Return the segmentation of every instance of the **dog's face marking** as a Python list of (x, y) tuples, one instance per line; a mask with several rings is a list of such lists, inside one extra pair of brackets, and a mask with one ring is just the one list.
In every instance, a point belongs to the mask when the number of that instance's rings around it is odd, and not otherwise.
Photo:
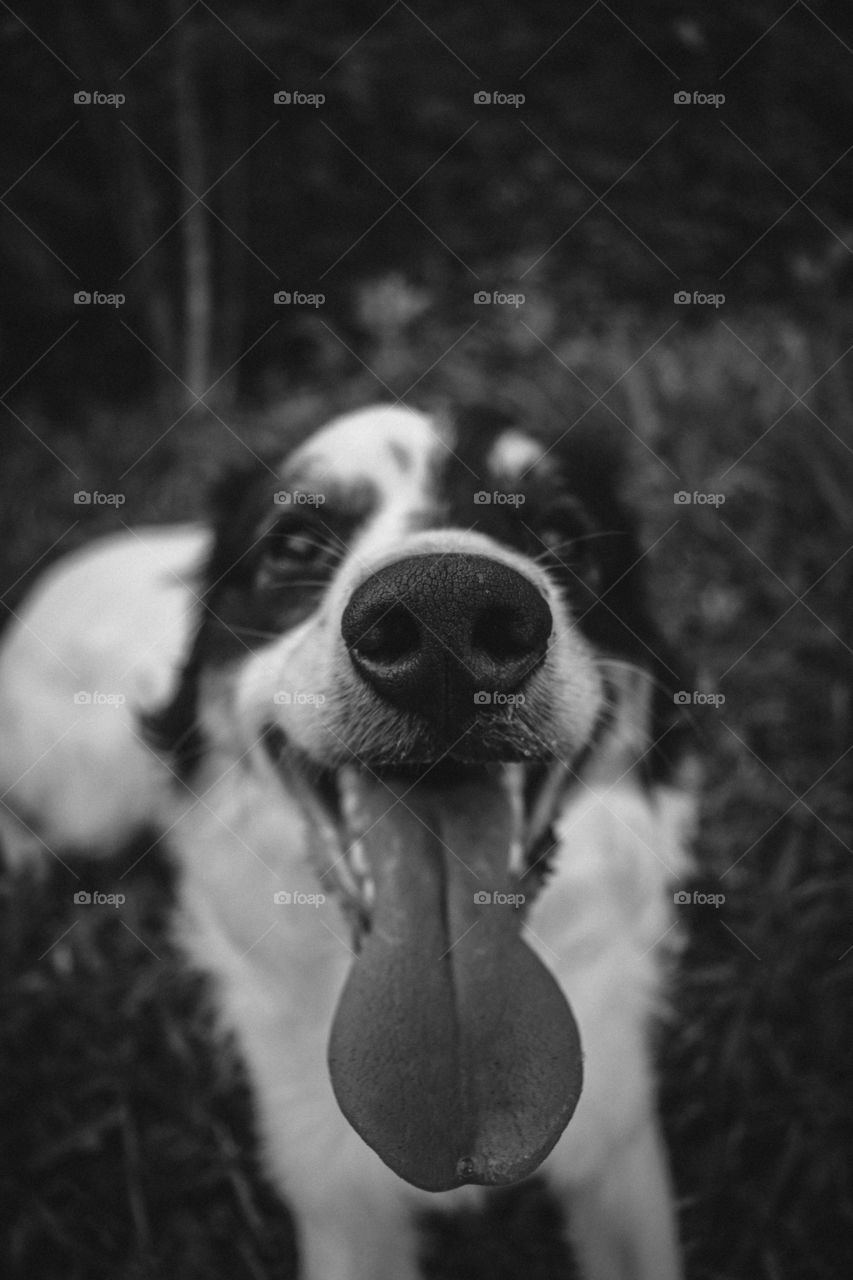
[[(643, 661), (641, 618), (628, 628), (618, 618), (637, 611), (630, 574), (637, 548), (614, 497), (609, 457), (572, 439), (563, 457), (497, 412), (478, 408), (441, 421), (398, 407), (378, 407), (337, 418), (282, 459), (276, 478), (251, 479), (229, 495), (211, 566), (207, 608), (183, 690), (172, 707), (171, 737), (187, 736), (205, 713), (189, 685), (219, 668), (244, 732), (242, 747), (247, 750), (273, 728), (302, 756), (326, 769), (355, 758), (376, 766), (384, 761), (425, 765), (441, 757), (464, 730), (458, 714), (437, 730), (384, 698), (364, 679), (341, 633), (342, 620), (353, 595), (375, 575), (412, 558), (445, 557), (448, 571), (469, 556), (502, 567), (497, 576), (544, 601), (553, 621), (546, 654), (531, 654), (529, 677), (510, 689), (491, 684), (485, 691), (522, 695), (473, 711), (459, 758), (558, 758), (568, 764), (587, 741), (603, 705), (598, 660), (602, 650)], [(445, 641), (450, 667), (467, 670), (472, 703), (482, 669)], [(435, 618), (419, 618), (424, 638), (438, 626)], [(282, 489), (293, 497), (282, 506), (275, 499)], [(616, 607), (598, 603), (599, 594), (608, 594)], [(500, 631), (507, 615), (492, 620)]]
[(543, 448), (541, 444), (519, 430), (509, 429), (500, 435), (494, 445), (489, 456), (490, 467), (499, 475), (506, 477), (507, 481), (521, 481), (527, 472), (543, 461)]
[(440, 447), (439, 433), (428, 417), (415, 411), (388, 406), (348, 414), (334, 420), (298, 449), (285, 463), (286, 470), (304, 475), (322, 490), (324, 484), (336, 482), (345, 488), (361, 479), (368, 481), (376, 488), (386, 503), (392, 501), (400, 488), (409, 489), (423, 484), (425, 472), (435, 451)]
[[(359, 413), (335, 421), (281, 462), (279, 484), (323, 498), (269, 517), (248, 559), (261, 565), (237, 599), (238, 615), (247, 608), (246, 589), (266, 598), (271, 638), (242, 669), (235, 691), (249, 744), (265, 726), (276, 728), (297, 751), (319, 766), (336, 768), (354, 758), (370, 765), (429, 765), (450, 751), (457, 760), (539, 758), (553, 752), (570, 761), (587, 737), (601, 707), (601, 683), (589, 645), (571, 623), (571, 609), (558, 574), (547, 563), (547, 520), (553, 520), (559, 487), (554, 468), (533, 466), (542, 450), (535, 440), (515, 431), (494, 467), (495, 421), (487, 415), (440, 424), (407, 410)], [(375, 616), (379, 626), (386, 612), (402, 610), (421, 635), (414, 643), (437, 650), (423, 666), (435, 683), (419, 700), (424, 709), (444, 698), (455, 702), (440, 725), (427, 723), (400, 698), (395, 706), (383, 692), (399, 681), (364, 678), (371, 665), (357, 660), (350, 646), (362, 643), (359, 634), (342, 635), (342, 622), (358, 591), (381, 574), (391, 594)], [(482, 625), (511, 633), (510, 644), (531, 645), (529, 660), (519, 653), (518, 680), (503, 687), (510, 660), (491, 652), (480, 662), (459, 637), (478, 621), (463, 619), (460, 632), (434, 595), (482, 593)], [(485, 597), (503, 591), (530, 596), (513, 607), (529, 620), (540, 605), (551, 616), (540, 639), (529, 638), (505, 601)], [(529, 467), (521, 489), (507, 490), (507, 452)], [(490, 581), (466, 578), (466, 563), (477, 557)], [(431, 578), (427, 589), (410, 580), (429, 560)], [(411, 565), (395, 597), (393, 565)], [(563, 548), (564, 572), (570, 577), (568, 547)], [(567, 542), (571, 531), (563, 518), (560, 537)], [(216, 610), (227, 625), (235, 611)]]

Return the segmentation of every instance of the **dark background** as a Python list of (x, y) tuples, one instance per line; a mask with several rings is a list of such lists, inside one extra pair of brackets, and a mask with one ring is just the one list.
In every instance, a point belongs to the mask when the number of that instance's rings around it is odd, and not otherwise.
[[(3, 131), (0, 338), (4, 462), (0, 527), (5, 609), (12, 612), (45, 563), (105, 529), (198, 514), (211, 476), (308, 416), (391, 396), (415, 405), (457, 390), (488, 392), (535, 415), (592, 420), (624, 430), (631, 496), (642, 518), (654, 595), (667, 635), (696, 669), (697, 688), (726, 700), (694, 709), (707, 775), (694, 885), (726, 903), (682, 908), (687, 940), (661, 1042), (662, 1095), (691, 1280), (842, 1280), (853, 1266), (853, 999), (852, 740), (853, 411), (853, 21), (843, 4), (699, 3), (366, 4), (46, 3), (0, 8)], [(67, 873), (1, 885), (4, 1037), (0, 1052), (0, 1271), (14, 1277), (272, 1277), (292, 1273), (288, 1219), (260, 1176), (239, 1064), (213, 1044), (201, 989), (180, 967), (164, 927), (169, 877), (155, 852), (140, 861), (126, 913), (74, 912)], [(550, 1210), (526, 1191), (499, 1202), (490, 1218), (446, 1227), (430, 1275), (452, 1277), (562, 1276)], [(680, 490), (723, 494), (720, 506), (674, 505)], [(78, 490), (122, 495), (122, 506), (73, 503)], [(78, 291), (124, 295), (121, 306), (74, 302)], [(325, 95), (322, 104), (274, 102), (276, 91)], [(474, 302), (481, 290), (524, 296), (520, 304)], [(278, 292), (323, 295), (322, 304), (274, 302)], [(125, 95), (121, 105), (74, 101), (77, 93)], [(525, 96), (523, 104), (474, 102), (480, 92)]]
[[(180, 376), (222, 409), (327, 372), (358, 367), (323, 322), (359, 350), (379, 321), (361, 295), (376, 280), (399, 273), (445, 324), (481, 319), (470, 301), (476, 288), (520, 289), (573, 326), (626, 305), (670, 316), (674, 289), (721, 289), (731, 309), (766, 303), (823, 309), (851, 287), (850, 130), (853, 106), (849, 25), (841, 6), (720, 2), (711, 7), (670, 2), (465, 6), (241, 3), (221, 13), (207, 3), (58, 5), (35, 0), (20, 22), (7, 11), (0, 21), (5, 65), (0, 104), (8, 123), (4, 163), (3, 293), (0, 326), (10, 381), (41, 360), (16, 386), (11, 406), (45, 407), (68, 427), (96, 403), (119, 407), (181, 398)], [(320, 314), (273, 307), (276, 288), (326, 295)], [(126, 295), (118, 315), (73, 305), (79, 288)], [(326, 96), (321, 106), (274, 103), (281, 88)], [(525, 95), (523, 106), (474, 104), (482, 90)], [(675, 92), (725, 94), (723, 105), (676, 105)], [(79, 91), (125, 95), (121, 106), (74, 103)]]

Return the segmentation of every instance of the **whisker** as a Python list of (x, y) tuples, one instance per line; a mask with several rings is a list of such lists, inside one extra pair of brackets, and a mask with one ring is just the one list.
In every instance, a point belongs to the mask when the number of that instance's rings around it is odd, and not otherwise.
[(537, 561), (550, 555), (559, 555), (562, 551), (572, 548), (580, 543), (599, 538), (616, 537), (625, 536), (623, 532), (618, 530), (611, 530), (586, 534), (568, 538), (552, 547), (550, 546), (532, 558)]
[[(642, 674), (656, 690), (662, 693), (668, 698), (672, 698), (674, 691), (673, 687), (664, 681), (647, 668), (627, 660), (608, 658), (593, 658), (594, 663), (602, 669), (618, 667), (636, 674)], [(680, 705), (678, 709), (682, 716), (688, 720), (695, 731), (704, 730), (693, 708), (687, 705)], [(621, 714), (626, 715), (623, 702), (607, 688), (604, 695), (605, 704), (609, 710), (621, 711)], [(643, 726), (637, 726), (630, 716), (626, 716), (627, 721), (635, 727), (643, 728)]]
[(606, 671), (609, 668), (618, 668), (641, 676), (650, 682), (654, 688), (670, 696), (674, 691), (672, 687), (653, 672), (650, 668), (626, 659), (618, 659), (610, 657), (594, 657), (593, 660), (596, 666)]

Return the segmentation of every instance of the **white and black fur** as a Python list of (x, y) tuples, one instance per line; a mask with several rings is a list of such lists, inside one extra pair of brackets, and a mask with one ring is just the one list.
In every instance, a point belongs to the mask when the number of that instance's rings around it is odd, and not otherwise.
[[(8, 631), (0, 657), (2, 831), (10, 858), (23, 863), (41, 849), (110, 854), (154, 821), (180, 868), (177, 936), (193, 963), (211, 975), (225, 1025), (233, 1028), (250, 1074), (267, 1169), (295, 1215), (304, 1280), (415, 1280), (418, 1210), (466, 1203), (489, 1192), (470, 1185), (430, 1194), (393, 1173), (352, 1128), (335, 1101), (326, 1062), (331, 1020), (370, 914), (370, 876), (350, 857), (336, 789), (356, 772), (410, 779), (430, 770), (434, 791), (502, 767), (520, 810), (514, 874), (532, 888), (523, 935), (562, 987), (581, 1031), (584, 1085), (576, 1111), (538, 1171), (564, 1206), (581, 1274), (589, 1280), (676, 1280), (681, 1275), (673, 1199), (657, 1116), (650, 1034), (662, 997), (673, 924), (672, 883), (683, 871), (691, 801), (677, 781), (682, 751), (672, 692), (680, 683), (646, 607), (632, 526), (616, 496), (619, 451), (578, 427), (552, 448), (524, 424), (483, 407), (432, 417), (393, 405), (348, 413), (290, 447), (284, 459), (228, 479), (218, 488), (214, 530), (199, 526), (140, 528), (96, 543), (50, 569)], [(321, 908), (281, 910), (278, 891), (326, 896)], [(525, 696), (485, 705), (471, 697), (484, 686)], [(119, 705), (79, 699), (80, 691), (124, 697)]]

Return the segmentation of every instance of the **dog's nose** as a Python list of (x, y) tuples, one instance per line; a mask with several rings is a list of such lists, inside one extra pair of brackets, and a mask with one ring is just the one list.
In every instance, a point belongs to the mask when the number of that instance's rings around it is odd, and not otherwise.
[(412, 556), (382, 568), (355, 590), (342, 616), (342, 635), (357, 673), (385, 700), (403, 710), (417, 712), (445, 726), (471, 718), (484, 693), (513, 693), (544, 658), (552, 628), (551, 611), (541, 594), (526, 577), (506, 565), (483, 556), (455, 553)]

